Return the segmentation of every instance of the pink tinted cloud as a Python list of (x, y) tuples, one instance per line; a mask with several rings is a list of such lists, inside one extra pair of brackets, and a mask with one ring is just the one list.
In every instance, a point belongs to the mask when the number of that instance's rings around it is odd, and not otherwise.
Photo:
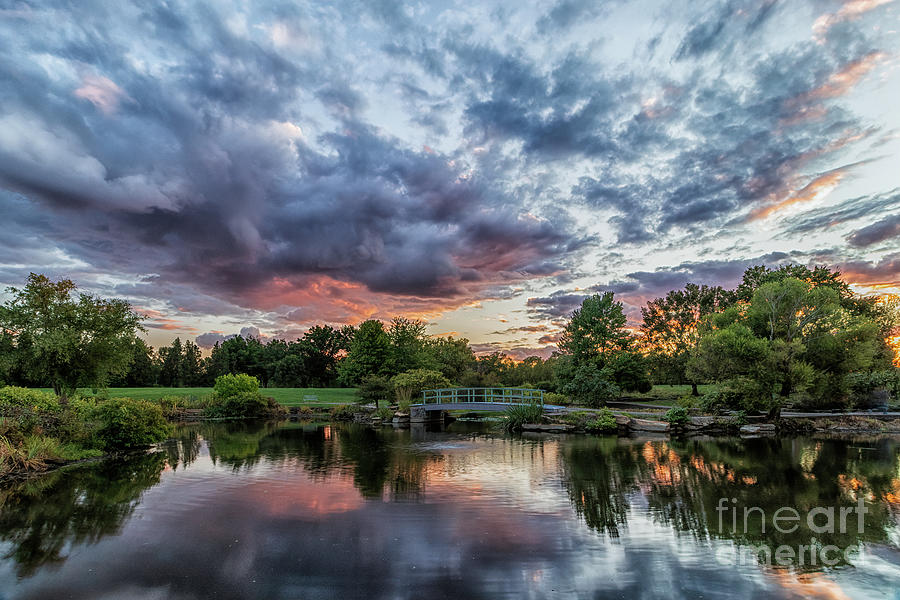
[(831, 27), (841, 22), (855, 20), (859, 18), (864, 14), (878, 7), (892, 2), (894, 0), (847, 0), (836, 13), (827, 13), (822, 15), (817, 18), (812, 27), (815, 39), (819, 41), (823, 41)]
[(94, 74), (84, 74), (82, 78), (80, 87), (73, 92), (75, 96), (89, 101), (105, 114), (110, 116), (117, 111), (121, 100), (132, 100), (116, 83), (106, 77)]

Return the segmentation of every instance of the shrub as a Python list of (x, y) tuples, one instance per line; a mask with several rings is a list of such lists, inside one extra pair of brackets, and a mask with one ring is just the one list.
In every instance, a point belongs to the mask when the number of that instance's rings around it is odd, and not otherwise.
[(864, 373), (851, 373), (846, 376), (844, 384), (850, 396), (854, 408), (884, 408), (890, 400), (891, 395), (900, 383), (900, 377), (897, 369), (889, 371), (883, 371)]
[(270, 404), (268, 400), (258, 392), (244, 392), (226, 397), (215, 397), (213, 402), (205, 411), (205, 415), (222, 418), (261, 418), (270, 412)]
[(278, 404), (262, 396), (259, 390), (258, 380), (254, 377), (244, 374), (228, 374), (217, 377), (214, 386), (214, 393), (209, 406), (205, 409), (205, 413), (209, 416), (225, 418), (256, 418), (264, 416), (278, 408)]
[(245, 374), (226, 374), (216, 378), (214, 385), (214, 394), (220, 398), (226, 398), (246, 393), (259, 393), (259, 382), (255, 377)]
[(0, 407), (9, 406), (25, 407), (35, 411), (44, 412), (58, 412), (61, 406), (57, 397), (52, 393), (15, 386), (7, 386), (0, 389)]
[(675, 426), (683, 425), (689, 422), (689, 417), (686, 409), (682, 407), (673, 407), (668, 410), (663, 417), (663, 420), (668, 422), (670, 425)]
[(596, 413), (596, 417), (588, 421), (583, 425), (586, 431), (592, 432), (607, 433), (617, 431), (618, 427), (614, 413), (606, 408), (604, 408)]
[(345, 404), (337, 406), (331, 409), (331, 413), (330, 416), (332, 421), (350, 421), (354, 418), (355, 410), (353, 406)]
[(703, 412), (711, 414), (720, 414), (727, 410), (740, 410), (750, 413), (766, 411), (772, 408), (774, 402), (771, 391), (763, 389), (757, 382), (744, 378), (735, 378), (727, 382), (722, 389), (707, 393), (700, 398), (700, 407)]
[(571, 404), (571, 400), (567, 395), (551, 392), (545, 392), (544, 397), (544, 403), (551, 405), (566, 406)]
[(546, 392), (556, 392), (557, 385), (551, 380), (542, 380), (537, 383), (536, 386), (537, 389), (540, 389)]
[(509, 432), (520, 431), (525, 423), (541, 423), (543, 416), (543, 407), (539, 404), (523, 404), (508, 407), (505, 412), (506, 419), (503, 422), (503, 429)]
[(399, 374), (391, 378), (390, 382), (395, 391), (398, 402), (406, 401), (408, 405), (412, 398), (421, 395), (423, 390), (430, 389), (450, 388), (451, 383), (441, 372), (433, 370), (423, 369), (414, 369)]
[(383, 420), (390, 420), (394, 417), (394, 412), (391, 408), (387, 406), (382, 406), (375, 412), (375, 416)]
[(623, 352), (618, 354), (604, 367), (604, 371), (610, 373), (610, 378), (622, 389), (629, 392), (648, 393), (653, 387), (648, 374), (648, 364), (645, 358), (638, 353)]
[(676, 405), (687, 410), (701, 408), (701, 398), (690, 394), (686, 394), (679, 397), (676, 401)]
[(128, 398), (114, 398), (101, 403), (94, 412), (94, 416), (100, 422), (96, 435), (102, 448), (108, 451), (116, 451), (147, 446), (165, 440), (171, 433), (172, 428), (167, 422), (159, 405), (146, 401), (135, 400)]

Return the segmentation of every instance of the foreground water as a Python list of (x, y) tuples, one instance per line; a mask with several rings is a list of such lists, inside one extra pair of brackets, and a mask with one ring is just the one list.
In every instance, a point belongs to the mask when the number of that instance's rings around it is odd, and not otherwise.
[[(672, 441), (589, 436), (505, 437), (459, 421), (445, 431), (374, 429), (297, 424), (205, 424), (183, 428), (163, 452), (60, 471), (0, 491), (0, 598), (411, 598), (550, 597), (691, 598), (742, 597), (899, 598), (900, 593), (900, 442), (895, 438)], [(773, 515), (784, 506), (780, 529), (773, 526)], [(829, 531), (829, 507), (836, 512)]]

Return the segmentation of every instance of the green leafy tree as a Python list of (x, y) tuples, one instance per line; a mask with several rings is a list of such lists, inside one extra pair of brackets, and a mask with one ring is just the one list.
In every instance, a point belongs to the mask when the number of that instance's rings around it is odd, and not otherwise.
[(158, 354), (160, 361), (160, 369), (159, 380), (161, 386), (168, 387), (182, 387), (185, 385), (184, 368), (184, 350), (180, 338), (176, 338), (170, 346), (164, 346), (159, 349)]
[(180, 369), (183, 385), (191, 387), (201, 385), (204, 376), (203, 369), (203, 361), (200, 349), (196, 344), (189, 340), (184, 343), (182, 357), (182, 363)]
[(368, 375), (360, 381), (356, 394), (361, 404), (373, 403), (377, 409), (382, 402), (387, 403), (389, 402), (393, 393), (393, 387), (389, 378), (383, 375)]
[(416, 369), (395, 375), (390, 381), (395, 392), (398, 402), (403, 403), (409, 403), (414, 397), (418, 397), (425, 389), (437, 389), (450, 387), (451, 383), (441, 372), (427, 369)]
[(132, 360), (125, 375), (121, 375), (112, 381), (113, 385), (117, 385), (129, 387), (149, 387), (156, 383), (158, 374), (155, 362), (155, 354), (153, 348), (148, 345), (141, 338), (136, 337), (132, 345), (131, 350)]
[(325, 387), (333, 384), (337, 378), (337, 365), (342, 354), (349, 351), (352, 329), (336, 329), (327, 325), (318, 325), (310, 328), (299, 341), (301, 354), (307, 371), (310, 385), (314, 387)]
[(734, 292), (736, 301), (750, 302), (756, 290), (767, 283), (777, 283), (789, 278), (798, 279), (807, 283), (810, 288), (828, 288), (835, 292), (840, 299), (847, 300), (853, 298), (853, 293), (849, 285), (843, 280), (839, 271), (830, 269), (824, 266), (817, 266), (812, 269), (802, 265), (790, 264), (776, 269), (771, 269), (761, 265), (748, 268), (743, 275), (742, 280)]
[(420, 367), (424, 359), (424, 349), (426, 336), (424, 323), (418, 320), (412, 320), (402, 317), (395, 317), (387, 331), (390, 342), (390, 349), (387, 368), (388, 372), (396, 374)]
[(476, 358), (469, 344), (469, 340), (465, 338), (455, 338), (449, 335), (448, 337), (430, 338), (425, 341), (424, 348), (425, 358), (423, 362), (428, 369), (438, 370), (446, 377), (453, 382), (460, 382), (464, 374), (473, 368)]
[(734, 302), (735, 294), (717, 286), (697, 285), (689, 282), (683, 290), (669, 291), (666, 296), (649, 301), (642, 311), (642, 343), (648, 354), (649, 360), (656, 365), (657, 379), (677, 384), (691, 383), (693, 395), (698, 396), (697, 380), (690, 380), (687, 376), (687, 365), (691, 352), (695, 349), (700, 337), (699, 330), (702, 319), (708, 315), (722, 310)]
[(23, 289), (9, 288), (10, 299), (0, 307), (0, 330), (8, 333), (22, 366), (34, 378), (49, 383), (57, 394), (64, 398), (80, 386), (104, 387), (111, 378), (125, 373), (132, 358), (132, 348), (137, 332), (141, 330), (141, 318), (125, 300), (105, 299), (82, 293), (73, 298), (77, 288), (71, 280), (52, 281), (45, 276), (31, 273)]
[(390, 351), (390, 340), (381, 321), (375, 320), (367, 320), (360, 325), (353, 338), (348, 355), (341, 362), (338, 368), (339, 380), (343, 385), (354, 385), (369, 375), (387, 374), (387, 363)]
[(560, 338), (559, 348), (572, 356), (576, 364), (602, 362), (614, 354), (628, 349), (631, 345), (632, 337), (626, 326), (627, 321), (621, 302), (615, 302), (613, 292), (591, 295), (583, 301), (582, 306), (574, 311)]

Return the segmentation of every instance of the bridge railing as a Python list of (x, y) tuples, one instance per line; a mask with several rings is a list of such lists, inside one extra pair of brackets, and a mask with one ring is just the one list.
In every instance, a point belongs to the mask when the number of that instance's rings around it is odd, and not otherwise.
[(497, 388), (485, 387), (483, 388), (448, 388), (424, 390), (421, 400), (415, 404), (479, 403), (530, 404), (534, 403), (544, 405), (544, 394), (543, 390), (527, 388)]

